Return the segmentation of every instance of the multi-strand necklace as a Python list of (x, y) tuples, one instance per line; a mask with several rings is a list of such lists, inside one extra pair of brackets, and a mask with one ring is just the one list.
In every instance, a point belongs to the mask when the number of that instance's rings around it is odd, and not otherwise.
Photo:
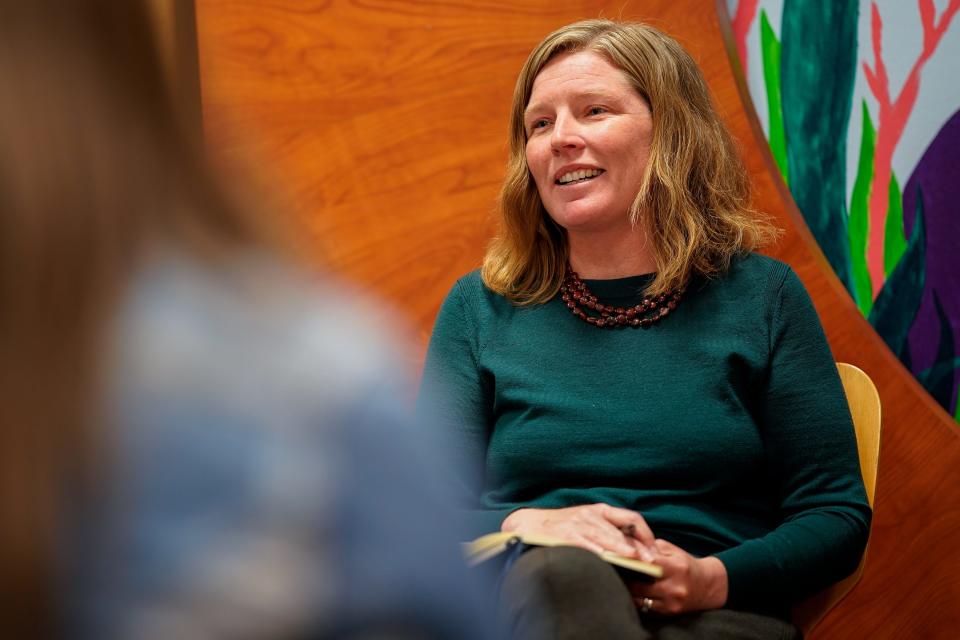
[(568, 264), (565, 278), (560, 288), (562, 300), (575, 316), (586, 322), (597, 327), (613, 328), (630, 326), (635, 327), (648, 327), (667, 316), (677, 305), (685, 291), (685, 287), (651, 297), (645, 297), (639, 304), (629, 307), (612, 306), (599, 302)]

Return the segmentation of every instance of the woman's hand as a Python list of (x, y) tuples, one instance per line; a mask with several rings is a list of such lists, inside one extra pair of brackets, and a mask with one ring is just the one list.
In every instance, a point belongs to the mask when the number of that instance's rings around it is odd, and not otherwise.
[(639, 513), (602, 503), (556, 509), (543, 509), (527, 508), (512, 512), (503, 522), (501, 531), (546, 535), (564, 540), (597, 553), (609, 552), (650, 562), (654, 561), (655, 555), (653, 551), (654, 536), (646, 522)]
[(719, 608), (727, 602), (728, 584), (726, 568), (720, 560), (714, 557), (697, 558), (665, 540), (657, 539), (655, 545), (657, 556), (654, 562), (663, 568), (664, 576), (653, 584), (639, 583), (631, 584), (631, 591), (640, 609), (667, 615), (674, 615), (685, 612)]

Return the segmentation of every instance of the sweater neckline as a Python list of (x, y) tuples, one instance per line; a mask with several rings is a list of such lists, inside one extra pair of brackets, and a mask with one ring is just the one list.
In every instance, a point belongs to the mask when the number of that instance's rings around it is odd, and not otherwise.
[(621, 300), (630, 300), (643, 297), (644, 292), (655, 277), (656, 273), (648, 273), (639, 275), (610, 279), (581, 279), (589, 290), (602, 301)]

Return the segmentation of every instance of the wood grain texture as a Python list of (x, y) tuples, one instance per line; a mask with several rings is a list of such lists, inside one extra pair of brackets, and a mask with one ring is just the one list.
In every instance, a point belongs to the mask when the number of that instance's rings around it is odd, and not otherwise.
[(399, 0), (197, 0), (205, 124), (211, 147), (224, 157), (254, 157), (261, 172), (285, 190), (297, 220), (306, 225), (305, 242), (338, 270), (384, 296), (404, 311), (419, 332), (421, 353), (439, 304), (456, 277), (476, 267), (496, 226), (492, 213), (506, 158), (507, 116), (514, 79), (527, 53), (549, 30), (581, 18), (602, 16), (645, 20), (677, 37), (701, 64), (725, 120), (740, 143), (754, 181), (756, 206), (771, 213), (787, 233), (770, 253), (793, 265), (813, 297), (836, 358), (859, 366), (873, 378), (883, 401), (884, 437), (876, 490), (876, 514), (862, 582), (815, 629), (819, 637), (947, 637), (960, 626), (960, 440), (956, 427), (891, 354), (856, 309), (818, 249), (777, 172), (747, 95), (737, 62), (727, 54), (733, 48), (722, 0), (583, 2), (560, 0), (450, 2)]
[(880, 448), (882, 419), (882, 407), (877, 389), (864, 371), (847, 363), (838, 363), (838, 370), (850, 408), (856, 432), (861, 469), (869, 503), (873, 506), (875, 498), (875, 490)]

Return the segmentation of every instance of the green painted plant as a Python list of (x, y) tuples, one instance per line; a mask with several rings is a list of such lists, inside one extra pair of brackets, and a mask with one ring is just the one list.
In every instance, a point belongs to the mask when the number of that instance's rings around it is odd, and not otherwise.
[(942, 407), (949, 408), (953, 393), (956, 371), (960, 363), (960, 358), (955, 357), (955, 347), (952, 327), (948, 316), (943, 307), (938, 294), (934, 291), (933, 299), (939, 324), (939, 333), (937, 354), (933, 365), (920, 373), (917, 377), (919, 382)]
[[(884, 117), (874, 122), (865, 99), (861, 103), (862, 122), (856, 175), (850, 199), (846, 199), (846, 152), (854, 79), (857, 72), (859, 0), (816, 2), (812, 0), (783, 0), (780, 31), (777, 35), (766, 11), (760, 10), (759, 30), (769, 127), (768, 134), (772, 154), (812, 234), (833, 269), (878, 334), (909, 369), (912, 357), (908, 336), (921, 309), (927, 277), (926, 226), (923, 197), (918, 188), (915, 220), (908, 240), (904, 228), (904, 202), (901, 186), (891, 167), (891, 156), (916, 94), (922, 59), (912, 67), (911, 78), (897, 96), (891, 97), (880, 45), (881, 23), (875, 1), (870, 5), (874, 66), (862, 65), (868, 85)], [(940, 323), (940, 338), (935, 363), (917, 375), (918, 382), (960, 422), (960, 364), (950, 322), (934, 292), (934, 302)], [(920, 5), (926, 48), (935, 49), (952, 16), (960, 10), (960, 0), (951, 0), (950, 8), (938, 20), (930, 2)]]
[[(957, 386), (957, 405), (955, 413), (953, 415), (953, 419), (960, 423), (960, 383)], [(960, 366), (960, 363), (957, 363), (957, 366)]]
[(787, 154), (783, 118), (780, 79), (780, 69), (781, 45), (769, 22), (766, 11), (760, 10), (761, 45), (763, 69), (767, 101), (769, 132), (769, 142), (773, 156), (785, 181), (788, 181)]
[(812, 2), (805, 0), (785, 0), (782, 13), (780, 82), (789, 185), (795, 200), (820, 247), (836, 274), (848, 291), (854, 292), (847, 224), (846, 163), (847, 137), (857, 60), (857, 33), (859, 2)]
[(888, 192), (888, 206), (884, 237), (884, 274), (888, 277), (900, 260), (906, 248), (907, 243), (904, 232), (903, 213), (903, 202), (901, 190), (895, 173), (891, 172), (891, 177)]
[(851, 199), (848, 232), (851, 261), (851, 273), (854, 286), (854, 298), (862, 314), (868, 318), (873, 305), (873, 292), (866, 257), (866, 246), (869, 230), (869, 190), (873, 175), (873, 167), (876, 133), (865, 99), (862, 103), (862, 129), (857, 172)]
[(877, 297), (868, 320), (888, 346), (904, 363), (909, 369), (910, 355), (907, 345), (907, 336), (917, 314), (922, 298), (926, 274), (926, 228), (922, 194), (918, 192), (916, 214), (910, 239), (901, 259), (887, 279)]

